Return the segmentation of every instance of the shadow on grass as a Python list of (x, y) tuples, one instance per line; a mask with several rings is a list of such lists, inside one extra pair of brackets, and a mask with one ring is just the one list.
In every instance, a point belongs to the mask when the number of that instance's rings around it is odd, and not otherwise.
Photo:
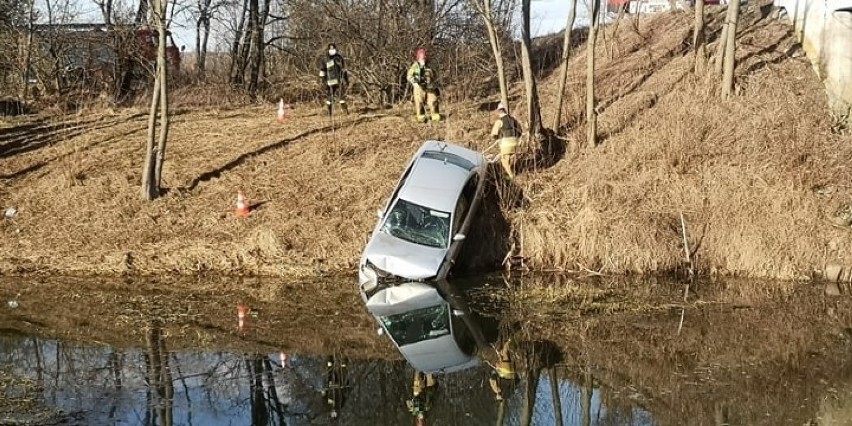
[(278, 141), (262, 147), (250, 152), (244, 153), (231, 160), (217, 168), (203, 173), (196, 177), (187, 185), (178, 189), (184, 191), (192, 191), (200, 184), (219, 177), (224, 173), (234, 169), (252, 158), (286, 146), (291, 143), (303, 138), (316, 134), (333, 131), (345, 125), (353, 126), (359, 124), (375, 120), (384, 117), (384, 115), (375, 115), (367, 117), (361, 117), (354, 120), (343, 123), (321, 127), (306, 131), (295, 136)]

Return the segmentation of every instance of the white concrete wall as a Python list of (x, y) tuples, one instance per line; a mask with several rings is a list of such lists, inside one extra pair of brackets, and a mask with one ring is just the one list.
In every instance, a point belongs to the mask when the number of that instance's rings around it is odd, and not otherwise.
[(852, 0), (775, 0), (774, 4), (785, 9), (798, 39), (814, 65), (816, 71), (825, 84), (828, 94), (830, 106), (839, 114), (847, 114), (852, 106)]

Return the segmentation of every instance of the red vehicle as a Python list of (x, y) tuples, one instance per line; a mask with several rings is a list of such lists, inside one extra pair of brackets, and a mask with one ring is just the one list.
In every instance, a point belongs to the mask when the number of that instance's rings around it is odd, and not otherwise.
[[(151, 62), (155, 62), (157, 57), (157, 48), (159, 39), (158, 32), (155, 30), (145, 28), (136, 30), (136, 35), (141, 52), (141, 56), (146, 60)], [(166, 52), (167, 62), (170, 68), (175, 70), (180, 68), (181, 60), (181, 51), (175, 44), (170, 31), (166, 31), (166, 35), (170, 43), (166, 48)]]

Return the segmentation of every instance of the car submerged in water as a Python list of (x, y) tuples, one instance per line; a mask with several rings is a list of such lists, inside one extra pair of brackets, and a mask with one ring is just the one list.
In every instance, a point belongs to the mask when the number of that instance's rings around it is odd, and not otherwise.
[(378, 221), (359, 261), (359, 286), (366, 302), (371, 294), (399, 282), (441, 280), (446, 278), (460, 250), (482, 198), (487, 162), (481, 153), (447, 142), (430, 140), (424, 143), (415, 154), (402, 175), (384, 209), (378, 211)]

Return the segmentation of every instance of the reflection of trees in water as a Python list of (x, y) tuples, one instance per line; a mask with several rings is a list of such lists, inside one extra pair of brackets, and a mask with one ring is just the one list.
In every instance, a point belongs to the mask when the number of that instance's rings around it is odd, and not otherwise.
[(143, 423), (145, 425), (154, 425), (169, 426), (173, 424), (174, 414), (173, 410), (174, 390), (171, 372), (169, 365), (169, 357), (160, 324), (154, 321), (149, 327), (146, 334), (146, 351), (143, 355), (146, 368), (145, 382), (147, 386), (146, 395), (146, 413)]
[[(336, 403), (339, 414), (336, 424), (413, 424), (413, 419), (404, 402), (411, 396), (412, 369), (403, 361), (371, 360), (347, 360), (345, 372), (329, 373), (326, 357), (305, 357), (294, 355), (292, 368), (281, 368), (276, 360), (264, 354), (194, 353), (169, 353), (165, 334), (156, 327), (146, 328), (146, 346), (140, 351), (85, 346), (20, 337), (7, 344), (0, 343), (0, 361), (14, 366), (18, 374), (43, 378), (45, 395), (52, 395), (65, 412), (85, 412), (85, 424), (112, 424), (118, 422), (155, 425), (180, 424), (218, 424), (251, 420), (255, 424), (332, 424), (329, 406), (321, 392), (331, 383), (341, 383), (347, 391)], [(581, 411), (580, 388), (564, 380), (571, 377), (577, 384), (583, 381), (567, 374), (555, 355), (548, 355), (549, 342), (521, 342), (518, 372), (521, 378), (508, 394), (503, 410), (506, 424), (520, 424), (526, 399), (527, 424), (555, 424), (555, 414), (561, 411), (576, 414)], [(432, 407), (427, 416), (427, 425), (456, 424), (463, 418), (465, 425), (494, 424), (501, 410), (487, 384), (488, 369), (480, 368), (439, 376)], [(593, 424), (626, 424), (615, 421), (618, 417), (610, 405), (601, 413), (601, 389), (595, 388), (596, 400), (587, 404)], [(548, 382), (555, 377), (559, 383), (558, 390), (563, 410), (553, 409), (553, 388)], [(565, 418), (565, 424), (579, 424), (579, 417)], [(535, 383), (529, 385), (523, 380), (532, 376)]]

